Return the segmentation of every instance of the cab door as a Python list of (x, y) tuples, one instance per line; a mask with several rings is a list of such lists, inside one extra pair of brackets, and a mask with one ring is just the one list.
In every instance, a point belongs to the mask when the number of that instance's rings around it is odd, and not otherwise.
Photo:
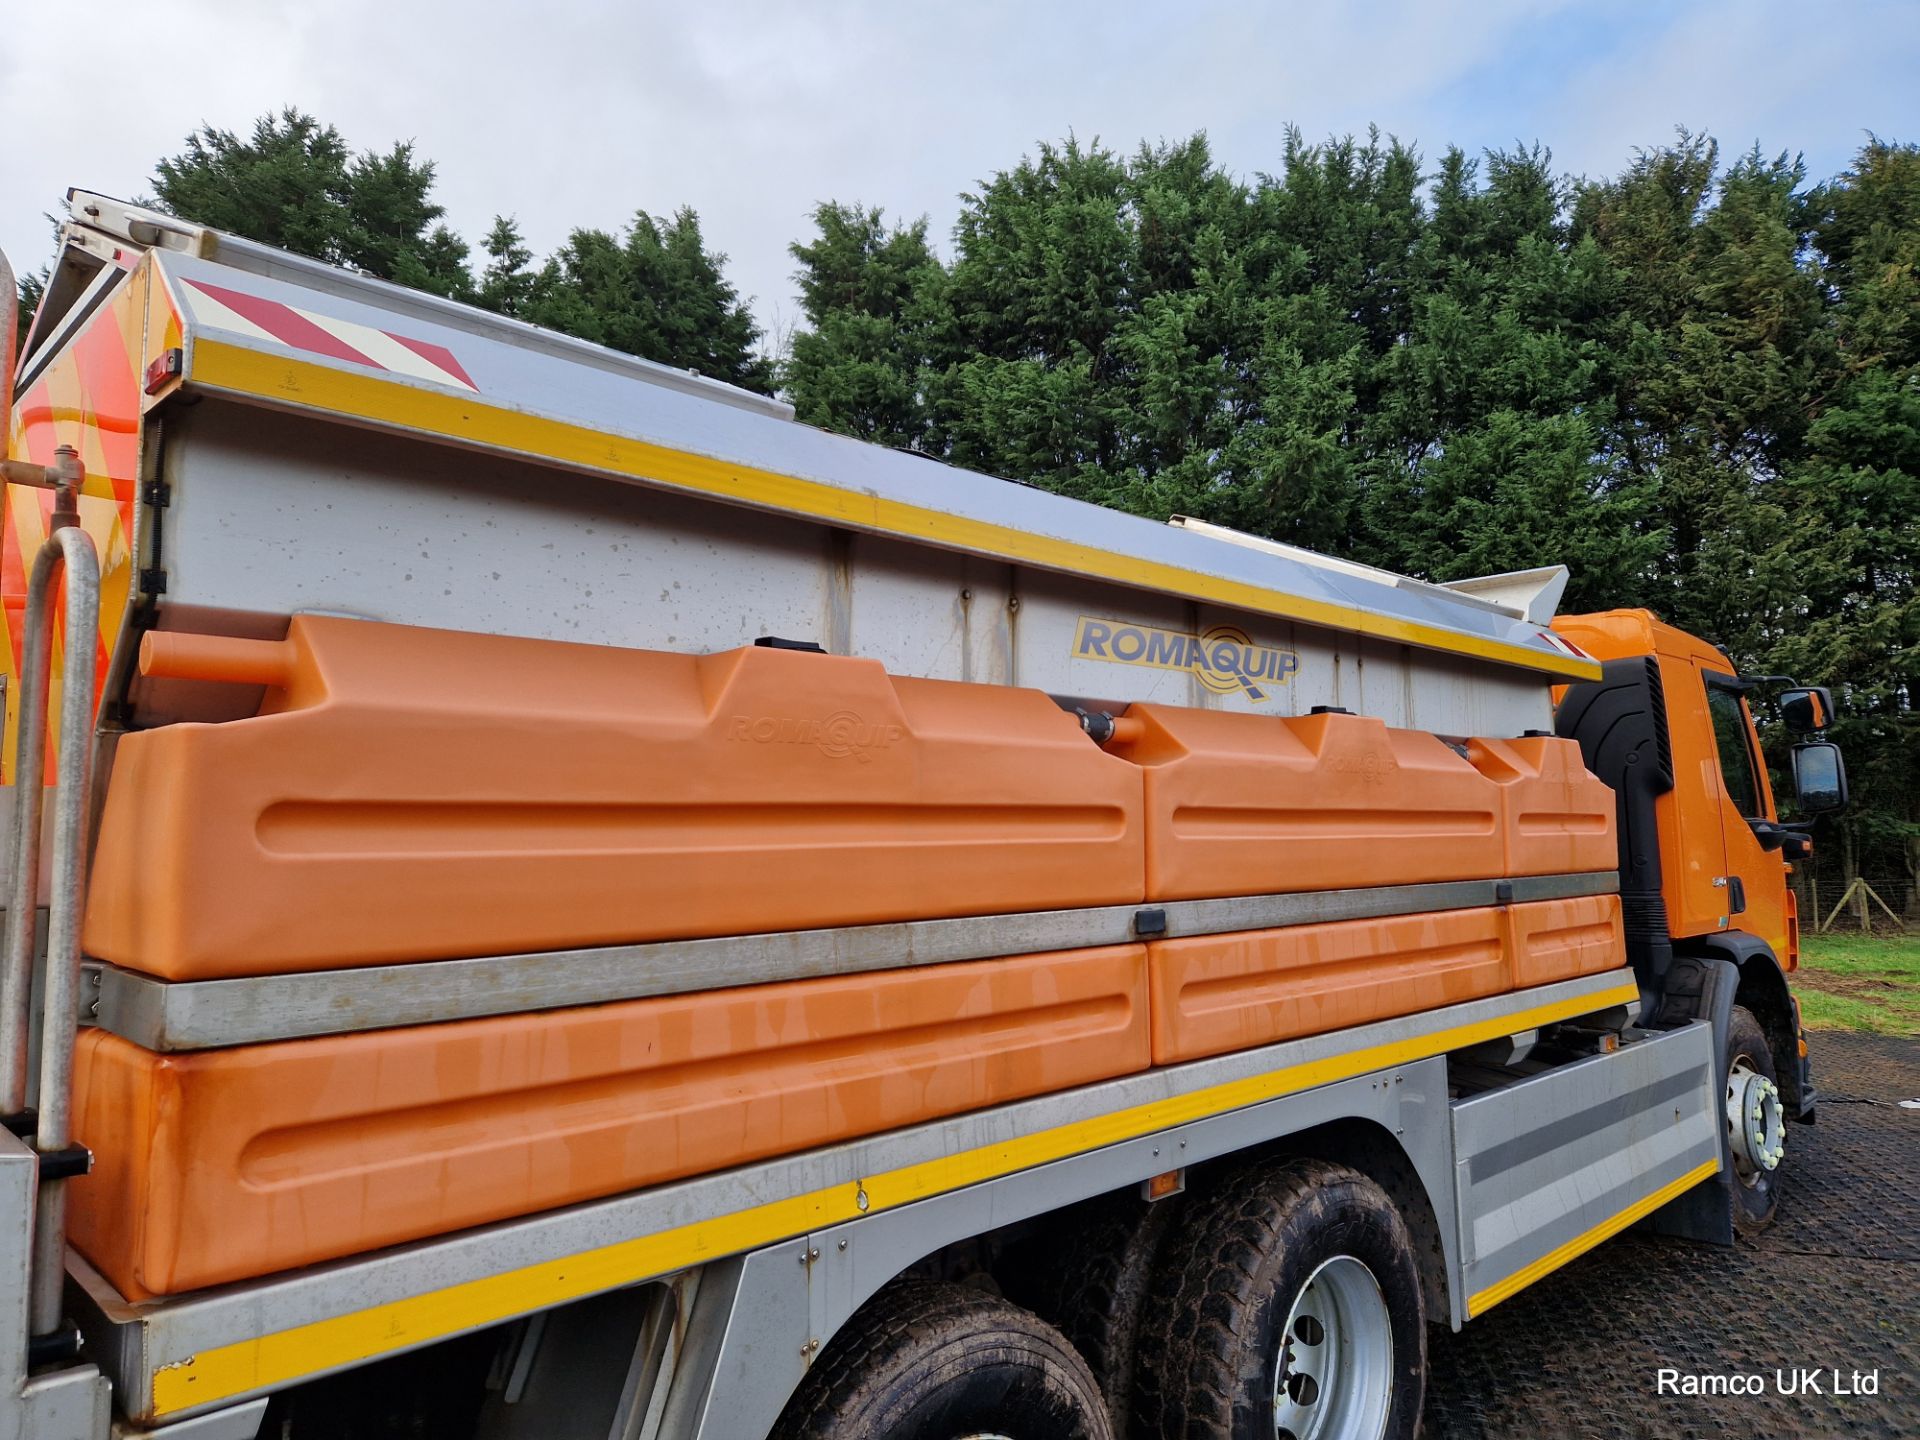
[(1769, 779), (1760, 758), (1744, 686), (1735, 676), (1704, 664), (1698, 666), (1712, 728), (1720, 782), (1718, 812), (1726, 865), (1724, 880), (1728, 928), (1747, 932), (1766, 940), (1784, 965), (1788, 960), (1788, 944), (1783, 860), (1779, 852), (1763, 848), (1750, 822), (1776, 819)]
[(1727, 805), (1715, 729), (1711, 719), (1700, 666), (1692, 655), (1661, 650), (1656, 654), (1665, 698), (1673, 756), (1674, 789), (1660, 804), (1660, 845), (1670, 932), (1676, 939), (1729, 929), (1726, 834), (1723, 820)]

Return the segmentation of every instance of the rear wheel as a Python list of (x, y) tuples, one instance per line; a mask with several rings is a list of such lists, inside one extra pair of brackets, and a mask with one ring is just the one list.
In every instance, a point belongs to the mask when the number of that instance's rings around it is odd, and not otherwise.
[(1419, 1276), (1407, 1227), (1379, 1185), (1348, 1167), (1317, 1160), (1293, 1160), (1241, 1175), (1192, 1208), (1168, 1244), (1158, 1293), (1141, 1324), (1134, 1410), (1136, 1433), (1143, 1436), (1210, 1435), (1237, 1440), (1410, 1440), (1418, 1427), (1424, 1380), (1424, 1315)]
[(1733, 1007), (1727, 1042), (1728, 1063), (1724, 1082), (1725, 1120), (1732, 1166), (1733, 1217), (1737, 1234), (1757, 1234), (1772, 1222), (1778, 1206), (1778, 1169), (1784, 1156), (1785, 1118), (1773, 1056), (1763, 1027), (1753, 1013), (1741, 1005)]
[(1006, 1278), (1024, 1289), (1008, 1291), (1060, 1330), (1085, 1360), (1101, 1387), (1116, 1435), (1128, 1436), (1138, 1331), (1142, 1311), (1150, 1302), (1158, 1253), (1181, 1200), (1172, 1197), (1148, 1204), (1132, 1192), (1119, 1192), (1075, 1209), (1069, 1222), (1044, 1237), (1044, 1252), (1031, 1256), (1019, 1273)]
[(1114, 1440), (1106, 1410), (1091, 1372), (1059, 1332), (1030, 1312), (997, 1297), (955, 1285), (913, 1283), (884, 1290), (843, 1328), (794, 1396), (774, 1433), (778, 1440), (1080, 1440)]

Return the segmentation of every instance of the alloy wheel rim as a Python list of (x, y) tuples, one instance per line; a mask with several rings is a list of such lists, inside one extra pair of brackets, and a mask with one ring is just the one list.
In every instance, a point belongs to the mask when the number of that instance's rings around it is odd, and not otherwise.
[(1381, 1440), (1389, 1420), (1393, 1377), (1392, 1317), (1373, 1271), (1355, 1257), (1342, 1255), (1325, 1260), (1303, 1284), (1289, 1312), (1273, 1370), (1274, 1440)]
[(1752, 1188), (1778, 1168), (1784, 1154), (1784, 1115), (1777, 1085), (1752, 1067), (1747, 1056), (1741, 1055), (1730, 1066), (1726, 1088), (1726, 1122), (1735, 1171), (1742, 1184)]

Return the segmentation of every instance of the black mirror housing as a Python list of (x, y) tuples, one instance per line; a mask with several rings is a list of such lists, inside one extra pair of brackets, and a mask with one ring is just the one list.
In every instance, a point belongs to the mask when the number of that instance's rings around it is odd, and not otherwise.
[(1799, 687), (1781, 691), (1777, 701), (1782, 720), (1789, 731), (1800, 735), (1818, 733), (1832, 723), (1835, 713), (1830, 689), (1823, 687)]
[(1828, 742), (1815, 741), (1796, 744), (1790, 752), (1796, 793), (1800, 808), (1808, 814), (1831, 813), (1844, 809), (1848, 802), (1848, 789), (1843, 757), (1838, 746)]

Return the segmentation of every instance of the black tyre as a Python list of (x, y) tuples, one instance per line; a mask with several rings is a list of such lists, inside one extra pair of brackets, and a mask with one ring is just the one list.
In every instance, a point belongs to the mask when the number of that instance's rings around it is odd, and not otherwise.
[(1764, 1029), (1753, 1012), (1736, 1005), (1731, 1012), (1723, 1089), (1732, 1166), (1729, 1177), (1735, 1233), (1753, 1236), (1770, 1225), (1776, 1214), (1779, 1195), (1779, 1166), (1784, 1154), (1785, 1123), (1775, 1064)]
[(1135, 1435), (1147, 1437), (1219, 1437), (1234, 1440), (1408, 1440), (1418, 1432), (1424, 1385), (1425, 1329), (1422, 1293), (1411, 1240), (1403, 1220), (1380, 1187), (1350, 1167), (1298, 1158), (1241, 1174), (1188, 1210), (1167, 1245), (1157, 1290), (1140, 1327), (1134, 1412)]
[(1063, 1233), (1047, 1236), (1047, 1252), (1031, 1256), (1021, 1275), (1012, 1276), (1012, 1295), (1059, 1329), (1087, 1363), (1105, 1396), (1115, 1435), (1128, 1436), (1139, 1320), (1152, 1292), (1156, 1264), (1162, 1244), (1181, 1202), (1172, 1197), (1148, 1204), (1131, 1191), (1111, 1195), (1075, 1210)]
[(895, 1286), (877, 1296), (836, 1336), (789, 1404), (775, 1432), (777, 1440), (953, 1440), (982, 1434), (1011, 1440), (1112, 1440), (1113, 1432), (1097, 1386), (1085, 1363), (1055, 1328), (1006, 1300), (956, 1285), (915, 1283)]

